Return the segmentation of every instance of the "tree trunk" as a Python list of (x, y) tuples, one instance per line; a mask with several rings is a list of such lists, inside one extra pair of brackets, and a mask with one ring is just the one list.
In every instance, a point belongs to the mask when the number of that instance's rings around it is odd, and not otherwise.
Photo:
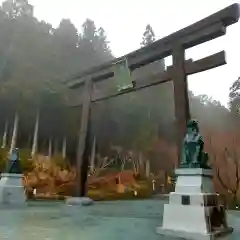
[(65, 136), (63, 140), (62, 151), (62, 158), (65, 159), (66, 157), (66, 149), (67, 143), (67, 139)]
[(55, 139), (54, 144), (54, 155), (55, 157), (58, 153), (58, 139)]
[(6, 120), (5, 125), (3, 137), (2, 141), (2, 145), (1, 148), (6, 148), (7, 140), (8, 125), (8, 120)]
[(149, 178), (150, 176), (150, 164), (148, 159), (146, 162), (145, 170), (145, 174), (146, 178)]
[(13, 131), (12, 136), (10, 149), (9, 153), (11, 154), (14, 148), (16, 148), (16, 144), (17, 138), (18, 127), (19, 117), (18, 112), (15, 113), (14, 122)]
[(90, 173), (92, 174), (94, 171), (95, 166), (95, 162), (96, 148), (96, 138), (94, 135), (94, 139), (92, 149), (90, 163)]
[(144, 170), (143, 157), (142, 153), (139, 153), (139, 171), (137, 172), (141, 173), (139, 174), (143, 176), (144, 174)]
[(48, 149), (48, 156), (51, 160), (52, 156), (52, 139), (50, 136), (49, 140)]
[(33, 138), (32, 150), (31, 155), (32, 157), (36, 154), (38, 146), (38, 138), (39, 122), (39, 118), (40, 114), (38, 110), (36, 118), (34, 133)]
[(32, 135), (29, 135), (27, 144), (27, 148), (29, 148), (29, 150), (32, 146)]

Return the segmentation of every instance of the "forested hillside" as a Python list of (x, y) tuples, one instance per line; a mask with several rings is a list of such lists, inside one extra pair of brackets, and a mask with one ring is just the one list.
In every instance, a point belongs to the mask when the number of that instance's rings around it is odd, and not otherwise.
[[(0, 12), (0, 108), (1, 115), (0, 122), (0, 128), (3, 136), (4, 128), (7, 122), (9, 146), (15, 113), (19, 115), (19, 124), (17, 138), (17, 146), (21, 148), (30, 148), (33, 140), (33, 134), (36, 118), (39, 114), (38, 151), (46, 151), (51, 138), (56, 151), (60, 151), (63, 140), (67, 139), (67, 151), (74, 159), (80, 121), (81, 108), (69, 108), (66, 103), (70, 98), (72, 94), (63, 83), (66, 78), (83, 70), (110, 60), (114, 58), (112, 53), (103, 27), (97, 28), (93, 20), (88, 19), (83, 23), (76, 26), (68, 19), (63, 19), (55, 30), (49, 23), (40, 21), (34, 17), (34, 8), (25, 0), (7, 0), (2, 5)], [(94, 104), (92, 114), (92, 123), (93, 132), (97, 139), (99, 151), (107, 152), (110, 145), (116, 145), (131, 149), (140, 149), (146, 151), (152, 148), (153, 142), (157, 139), (166, 138), (170, 141), (174, 141), (174, 112), (172, 84), (168, 83), (107, 101), (103, 103)], [(231, 122), (229, 110), (207, 96), (195, 96), (189, 92), (193, 116), (198, 118), (201, 124), (207, 128), (221, 129), (229, 127)], [(143, 35), (143, 40), (139, 39), (139, 47), (152, 43), (155, 39), (154, 32), (150, 25), (147, 25)], [(164, 70), (164, 60), (151, 66), (139, 70), (136, 74), (142, 75), (152, 71)]]

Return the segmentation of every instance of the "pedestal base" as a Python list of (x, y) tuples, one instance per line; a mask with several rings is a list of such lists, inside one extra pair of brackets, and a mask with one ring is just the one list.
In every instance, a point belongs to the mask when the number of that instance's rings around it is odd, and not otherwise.
[(206, 206), (188, 205), (168, 204), (164, 204), (164, 212), (163, 225), (157, 229), (157, 233), (164, 235), (172, 236), (181, 237), (185, 239), (198, 240), (207, 239), (211, 240), (216, 238), (213, 237), (218, 237), (224, 235), (233, 231), (233, 229), (228, 227), (227, 224), (224, 208), (223, 206), (212, 206), (208, 207)]
[(70, 197), (65, 200), (65, 201), (67, 205), (72, 206), (76, 205), (83, 206), (88, 206), (93, 204), (94, 202), (93, 200), (87, 197)]
[(26, 197), (23, 184), (22, 183), (22, 174), (8, 173), (3, 173), (1, 174), (0, 187), (0, 204), (15, 205), (26, 205)]
[(211, 179), (212, 178), (212, 174), (210, 170), (198, 169), (181, 169), (175, 171), (178, 177), (175, 189), (175, 192), (170, 193), (169, 200), (169, 204), (164, 204), (164, 209), (162, 227), (157, 228), (157, 233), (163, 235), (186, 239), (193, 240), (212, 240), (217, 238), (220, 236), (224, 236), (233, 231), (233, 228), (228, 227), (225, 212), (225, 207), (219, 204), (219, 195), (214, 192)]
[[(228, 239), (228, 237), (227, 235), (233, 232), (233, 228), (229, 227), (223, 230), (219, 231), (215, 231), (211, 233), (201, 233), (195, 232), (197, 233), (192, 232), (175, 230), (169, 229), (165, 229), (161, 227), (158, 227), (157, 229), (157, 233), (160, 235), (169, 237), (173, 237), (177, 239), (196, 240), (212, 240), (221, 238), (221, 240)], [(226, 237), (226, 238), (223, 237), (227, 236)]]

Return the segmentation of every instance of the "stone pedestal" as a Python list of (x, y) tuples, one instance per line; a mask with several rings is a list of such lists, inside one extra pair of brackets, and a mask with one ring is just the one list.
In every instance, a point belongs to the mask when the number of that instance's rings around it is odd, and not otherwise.
[(157, 228), (157, 233), (163, 235), (192, 240), (202, 240), (207, 239), (212, 240), (232, 232), (232, 228), (228, 227), (225, 212), (225, 208), (219, 202), (219, 195), (214, 192), (212, 178), (212, 170), (208, 169), (199, 169), (201, 168), (193, 169), (190, 168), (186, 169), (176, 169), (175, 173), (177, 176), (177, 180), (175, 188), (175, 192), (170, 193), (169, 198), (169, 204), (164, 205), (163, 221), (162, 226)]
[(10, 173), (3, 173), (1, 174), (0, 187), (0, 204), (17, 205), (25, 205), (26, 203), (26, 197), (22, 180), (23, 175), (22, 174)]
[(88, 206), (93, 204), (94, 202), (93, 200), (87, 197), (68, 197), (65, 201), (67, 205), (72, 206), (80, 205), (81, 206)]

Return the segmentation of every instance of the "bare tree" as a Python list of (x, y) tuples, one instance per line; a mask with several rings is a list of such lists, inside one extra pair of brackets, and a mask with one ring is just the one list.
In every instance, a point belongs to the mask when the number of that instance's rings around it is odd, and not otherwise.
[(11, 154), (13, 150), (16, 146), (17, 138), (18, 131), (19, 115), (17, 111), (16, 111), (14, 119), (14, 123), (12, 136), (10, 149), (9, 154)]
[(108, 157), (104, 157), (102, 158), (101, 156), (97, 155), (96, 157), (97, 161), (97, 165), (96, 163), (92, 169), (91, 167), (91, 170), (89, 174), (92, 176), (98, 176), (100, 173), (102, 171), (108, 167), (109, 165), (113, 163), (114, 159), (109, 159)]
[(62, 146), (62, 158), (65, 159), (66, 159), (66, 155), (67, 145), (67, 138), (66, 135), (63, 139)]
[(38, 110), (36, 118), (34, 133), (33, 136), (33, 141), (31, 154), (32, 158), (37, 152), (38, 148), (38, 140), (39, 124), (39, 119), (40, 113)]
[(224, 150), (221, 157), (222, 161), (220, 164), (218, 160), (217, 162), (217, 157), (215, 153), (214, 153), (212, 157), (215, 167), (216, 176), (218, 180), (221, 185), (226, 191), (227, 193), (231, 195), (234, 204), (236, 204), (237, 200), (237, 196), (240, 184), (240, 167), (239, 158), (237, 153), (235, 149), (235, 143), (233, 143), (234, 149), (233, 147), (232, 154), (231, 154), (229, 150), (226, 147)]
[(4, 132), (2, 140), (2, 144), (1, 148), (6, 148), (7, 143), (7, 139), (8, 127), (8, 120), (6, 120), (5, 125)]
[(51, 160), (52, 154), (52, 137), (50, 137), (48, 143), (48, 156)]
[[(115, 157), (110, 158), (108, 157), (102, 157), (98, 154), (92, 153), (90, 157), (91, 162), (93, 161), (93, 155), (96, 160), (94, 165), (91, 163), (90, 165), (90, 169), (89, 173), (91, 176), (95, 176), (99, 175), (99, 173), (108, 167), (115, 162), (116, 162), (116, 160), (120, 162), (120, 172), (124, 171), (126, 167), (127, 162), (128, 163), (132, 164), (132, 169), (134, 173), (134, 174), (138, 174), (142, 170), (149, 175), (147, 172), (151, 171), (150, 170), (149, 162), (144, 162), (143, 154), (141, 152), (137, 152), (132, 150), (124, 150), (123, 147), (119, 146), (115, 146), (111, 145), (110, 148), (115, 153)], [(145, 164), (147, 168), (146, 170), (145, 168)]]
[(91, 175), (94, 171), (95, 164), (96, 152), (96, 137), (94, 136), (93, 144), (92, 146), (92, 150), (90, 158), (90, 173)]

